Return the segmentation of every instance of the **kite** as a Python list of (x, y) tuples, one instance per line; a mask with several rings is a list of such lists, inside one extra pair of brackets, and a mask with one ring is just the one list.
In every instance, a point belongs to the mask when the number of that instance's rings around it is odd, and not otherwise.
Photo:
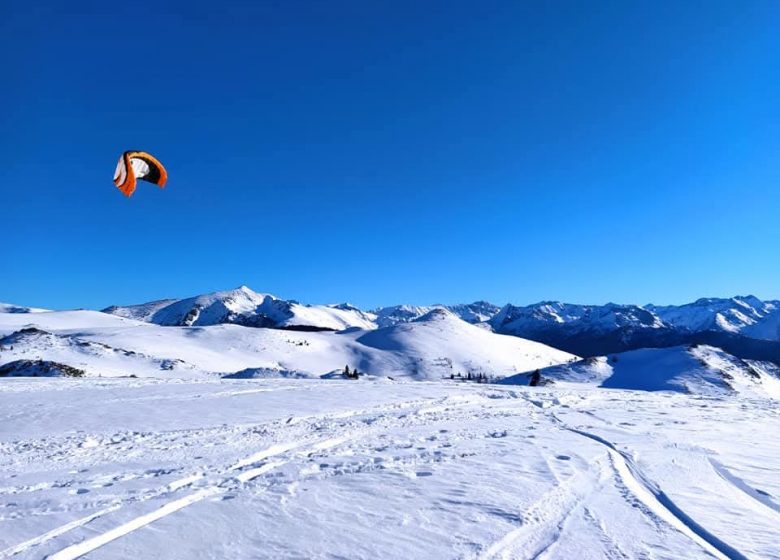
[(113, 181), (119, 190), (128, 197), (131, 197), (136, 188), (137, 180), (140, 179), (155, 184), (161, 188), (165, 186), (167, 179), (167, 172), (161, 163), (149, 153), (142, 151), (126, 151), (120, 156)]

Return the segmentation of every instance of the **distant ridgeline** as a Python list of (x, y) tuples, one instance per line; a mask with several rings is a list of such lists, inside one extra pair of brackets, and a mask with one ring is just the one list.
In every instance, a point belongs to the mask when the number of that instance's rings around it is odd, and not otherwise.
[(244, 286), (234, 290), (207, 294), (179, 300), (163, 300), (137, 305), (108, 307), (104, 312), (166, 326), (197, 326), (230, 323), (244, 326), (305, 331), (338, 331), (351, 328), (371, 330), (413, 321), (434, 309), (446, 309), (464, 321), (504, 334), (516, 336), (540, 342), (583, 357), (596, 356), (642, 348), (658, 348), (695, 344), (704, 344), (719, 347), (740, 358), (768, 361), (780, 364), (780, 301), (764, 301), (752, 296), (728, 298), (710, 298), (679, 306), (633, 305), (579, 305), (556, 302), (546, 302), (525, 306), (506, 305), (502, 307), (483, 301), (467, 304), (422, 306), (400, 305), (371, 310), (362, 310), (349, 304), (327, 305), (309, 305), (255, 292)]

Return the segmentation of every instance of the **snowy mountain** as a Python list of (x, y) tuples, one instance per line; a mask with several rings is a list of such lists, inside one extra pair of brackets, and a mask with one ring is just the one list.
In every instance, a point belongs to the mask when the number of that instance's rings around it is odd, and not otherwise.
[[(538, 343), (511, 336), (500, 335), (467, 323), (448, 311), (437, 309), (410, 323), (375, 329), (348, 329), (336, 332), (331, 331), (260, 329), (231, 324), (186, 327), (164, 326), (129, 318), (89, 311), (50, 312), (31, 314), (0, 314), (0, 364), (21, 360), (46, 360), (64, 364), (83, 370), (90, 376), (191, 377), (242, 373), (238, 377), (318, 377), (340, 371), (347, 365), (371, 376), (432, 380), (457, 374), (482, 374), (499, 377), (574, 359), (572, 355)], [(336, 311), (352, 312), (343, 308)]]
[[(586, 383), (608, 388), (656, 391), (662, 390), (714, 396), (736, 393), (780, 398), (780, 367), (771, 363), (737, 358), (720, 349), (704, 345), (692, 345), (667, 348), (643, 349), (620, 353), (609, 356), (593, 357), (571, 363), (563, 364), (541, 369), (540, 384), (561, 383)], [(526, 373), (506, 378), (500, 383), (528, 385), (533, 376)]]
[(222, 324), (237, 324), (246, 326), (282, 328), (305, 330), (339, 330), (352, 327), (371, 328), (375, 327), (374, 316), (347, 304), (333, 305), (304, 305), (292, 300), (283, 300), (271, 295), (257, 293), (244, 285), (234, 290), (217, 292), (179, 300), (165, 300), (130, 306), (114, 306), (104, 309), (106, 313), (167, 326), (200, 326)]
[(594, 356), (642, 348), (661, 348), (695, 343), (718, 346), (741, 358), (767, 360), (780, 364), (780, 314), (777, 301), (762, 302), (754, 296), (725, 299), (704, 299), (683, 306), (589, 305), (575, 305), (556, 302), (545, 302), (523, 307), (506, 305), (489, 322), (494, 331), (529, 338), (582, 356)]
[(446, 309), (469, 323), (485, 322), (498, 312), (500, 308), (488, 302), (481, 301), (468, 304), (419, 306), (407, 305), (390, 306), (371, 311), (364, 311), (347, 303), (332, 305), (305, 305), (293, 300), (284, 300), (268, 294), (257, 293), (244, 285), (237, 289), (206, 294), (179, 300), (168, 299), (127, 306), (113, 306), (102, 310), (106, 313), (165, 326), (200, 326), (220, 324), (239, 324), (244, 326), (278, 328), (297, 330), (339, 330), (355, 327), (365, 329), (386, 327), (415, 320), (434, 309)]
[(374, 311), (376, 322), (379, 327), (391, 326), (412, 321), (426, 314), (435, 309), (444, 309), (454, 314), (466, 322), (474, 324), (487, 321), (499, 311), (500, 307), (485, 301), (480, 301), (469, 304), (461, 304), (449, 305), (437, 304), (428, 306), (399, 305), (380, 308)]
[(544, 302), (519, 308), (508, 304), (489, 320), (496, 332), (543, 332), (552, 328), (564, 327), (570, 332), (585, 331), (598, 332), (608, 332), (623, 328), (655, 329), (664, 327), (663, 322), (652, 312), (635, 305), (620, 305), (610, 303), (602, 306), (569, 304), (558, 302)]
[[(632, 305), (622, 305), (610, 303), (605, 305), (580, 305), (557, 302), (543, 302), (523, 307), (507, 305), (489, 320), (495, 331), (520, 334), (545, 333), (553, 330), (560, 333), (595, 332), (605, 333), (627, 329), (639, 330), (652, 329), (694, 333), (709, 331), (750, 334), (760, 333), (763, 324), (773, 318), (775, 322), (780, 305), (775, 301), (764, 302), (752, 296), (725, 299), (707, 298), (688, 304), (678, 306)], [(767, 333), (774, 339), (776, 332), (770, 329)]]
[[(304, 330), (339, 330), (355, 327), (365, 329), (388, 327), (412, 321), (435, 309), (446, 309), (468, 323), (480, 324), (501, 334), (508, 334), (539, 341), (580, 355), (591, 355), (647, 347), (665, 347), (693, 342), (710, 343), (723, 334), (780, 342), (780, 301), (761, 301), (752, 295), (729, 298), (704, 298), (689, 304), (674, 306), (616, 304), (584, 305), (550, 301), (524, 306), (508, 304), (502, 307), (483, 301), (467, 304), (418, 306), (403, 304), (365, 311), (348, 304), (330, 305), (307, 305), (254, 291), (243, 285), (235, 290), (216, 292), (179, 300), (161, 300), (138, 305), (109, 307), (103, 312), (166, 326), (199, 326), (224, 324)], [(10, 309), (24, 310), (16, 306), (6, 306)]]
[(646, 309), (654, 313), (668, 326), (675, 328), (696, 332), (711, 330), (718, 330), (735, 333), (743, 332), (749, 328), (758, 325), (769, 315), (778, 309), (778, 302), (764, 302), (753, 296), (740, 296), (726, 299), (718, 298), (702, 298), (692, 303), (678, 306), (661, 306), (647, 305)]
[(374, 311), (376, 318), (376, 324), (380, 327), (387, 327), (412, 321), (424, 315), (433, 309), (442, 307), (430, 306), (416, 306), (403, 304), (405, 305), (390, 306), (378, 309)]

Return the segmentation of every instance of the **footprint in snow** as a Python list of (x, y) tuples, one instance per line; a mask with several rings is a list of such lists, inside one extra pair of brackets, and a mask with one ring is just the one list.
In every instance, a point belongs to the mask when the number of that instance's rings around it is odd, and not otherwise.
[(505, 430), (501, 430), (503, 431), (497, 431), (489, 432), (486, 436), (493, 438), (503, 438), (507, 436), (507, 431)]

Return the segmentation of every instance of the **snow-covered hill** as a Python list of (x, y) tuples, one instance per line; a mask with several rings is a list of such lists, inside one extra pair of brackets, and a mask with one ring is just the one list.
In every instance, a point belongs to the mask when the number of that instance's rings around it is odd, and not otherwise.
[[(28, 327), (0, 337), (0, 363), (43, 360), (58, 364), (64, 364), (92, 376), (118, 377), (123, 376), (150, 377), (167, 375), (175, 370), (179, 374), (191, 374), (196, 372), (196, 368), (179, 358), (167, 358), (159, 356), (150, 356), (142, 351), (119, 348), (98, 341), (82, 338), (76, 334), (57, 334), (34, 327)], [(22, 368), (17, 366), (15, 375), (23, 374)]]
[[(390, 355), (397, 371), (408, 371), (415, 377), (430, 379), (439, 379), (453, 375), (481, 374), (502, 377), (513, 371), (520, 371), (525, 363), (565, 362), (572, 359), (572, 355), (538, 343), (510, 336), (499, 335), (467, 323), (446, 309), (437, 308), (412, 321), (363, 333), (356, 341), (362, 345), (382, 351), (381, 360), (387, 360)], [(373, 363), (367, 362), (364, 366), (369, 370), (377, 369)]]
[(263, 329), (224, 324), (195, 327), (165, 327), (132, 319), (88, 311), (53, 312), (30, 314), (0, 314), (0, 364), (22, 359), (42, 359), (70, 365), (86, 371), (88, 375), (189, 377), (211, 374), (226, 375), (253, 368), (263, 375), (318, 377), (342, 369), (347, 365), (369, 375), (420, 380), (440, 379), (451, 374), (481, 373), (497, 377), (571, 360), (573, 356), (550, 347), (515, 337), (496, 334), (465, 322), (446, 310), (434, 310), (411, 323), (378, 329), (349, 329), (337, 332)]
[[(771, 363), (739, 359), (720, 349), (704, 345), (693, 345), (668, 348), (642, 349), (607, 356), (589, 358), (575, 362), (541, 369), (539, 382), (543, 385), (552, 382), (586, 383), (608, 388), (655, 391), (666, 390), (705, 395), (724, 395), (736, 393), (780, 398), (780, 367)], [(533, 376), (527, 373), (503, 379), (501, 383), (529, 385)]]
[(43, 309), (20, 306), (12, 304), (4, 303), (0, 302), (0, 313), (30, 313), (43, 312), (48, 310)]

